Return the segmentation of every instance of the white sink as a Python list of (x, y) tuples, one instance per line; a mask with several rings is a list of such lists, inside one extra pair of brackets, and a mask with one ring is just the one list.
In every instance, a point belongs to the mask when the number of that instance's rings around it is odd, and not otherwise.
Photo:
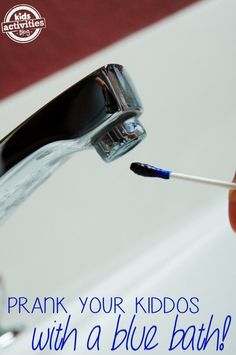
[[(104, 330), (101, 353), (108, 354), (117, 315), (80, 315), (78, 308), (78, 296), (118, 296), (123, 297), (127, 308), (132, 309), (133, 298), (137, 296), (184, 298), (199, 297), (200, 312), (194, 316), (188, 313), (183, 316), (183, 323), (185, 327), (193, 323), (199, 327), (214, 314), (215, 324), (221, 327), (227, 314), (234, 316), (236, 291), (236, 239), (229, 227), (227, 212), (227, 191), (188, 183), (160, 181), (138, 177), (130, 172), (129, 165), (132, 161), (142, 161), (181, 172), (228, 180), (232, 179), (235, 169), (235, 153), (236, 111), (235, 100), (236, 84), (234, 35), (235, 31), (235, 1), (216, 0), (201, 2), (110, 47), (56, 74), (2, 102), (0, 106), (1, 136), (7, 133), (31, 113), (67, 87), (101, 65), (114, 62), (123, 64), (128, 70), (140, 94), (145, 110), (142, 120), (148, 134), (146, 140), (126, 156), (108, 165), (101, 161), (93, 150), (77, 154), (29, 197), (1, 227), (0, 270), (6, 284), (7, 297), (26, 296), (32, 303), (35, 297), (54, 296), (65, 297), (67, 306), (72, 315), (72, 326), (78, 326), (82, 340), (98, 319)], [(42, 353), (30, 350), (33, 326), (52, 327), (54, 319), (63, 321), (63, 316), (33, 314), (29, 315), (4, 314), (4, 326), (25, 325), (25, 330), (9, 348), (4, 350), (4, 354), (28, 355)], [(168, 347), (175, 312), (167, 316), (162, 313), (155, 315), (140, 314), (137, 321), (139, 327), (158, 323), (159, 332), (157, 353), (169, 354)], [(236, 330), (233, 322), (225, 340), (225, 354), (232, 354), (235, 347), (233, 335)], [(207, 355), (215, 354), (214, 340), (205, 351)], [(69, 345), (64, 352), (68, 355), (74, 353)], [(128, 312), (123, 319), (128, 324), (131, 316)], [(86, 352), (83, 340), (80, 350)], [(125, 353), (122, 348), (117, 354)], [(174, 350), (178, 355), (182, 350)], [(137, 353), (147, 353), (141, 350)]]

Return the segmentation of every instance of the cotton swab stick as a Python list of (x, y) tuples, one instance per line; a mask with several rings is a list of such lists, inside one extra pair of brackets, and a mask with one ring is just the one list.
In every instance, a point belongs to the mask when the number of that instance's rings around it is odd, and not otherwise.
[(149, 177), (155, 177), (164, 179), (168, 179), (172, 178), (186, 180), (194, 182), (206, 184), (214, 186), (217, 186), (225, 188), (232, 190), (236, 190), (236, 183), (227, 182), (218, 180), (201, 177), (188, 175), (184, 174), (161, 169), (150, 165), (137, 162), (135, 162), (131, 164), (130, 169), (135, 173), (142, 176)]

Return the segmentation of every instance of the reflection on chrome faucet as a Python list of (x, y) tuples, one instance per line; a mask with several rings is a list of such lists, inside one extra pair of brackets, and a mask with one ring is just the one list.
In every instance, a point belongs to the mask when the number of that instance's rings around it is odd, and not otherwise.
[(10, 210), (15, 207), (22, 201), (60, 165), (73, 153), (87, 148), (94, 147), (98, 153), (106, 162), (110, 162), (126, 153), (138, 144), (146, 135), (145, 131), (138, 118), (142, 111), (142, 106), (130, 79), (123, 66), (115, 64), (109, 64), (97, 70), (74, 85), (58, 96), (34, 114), (13, 131), (0, 141), (0, 220), (4, 219)]

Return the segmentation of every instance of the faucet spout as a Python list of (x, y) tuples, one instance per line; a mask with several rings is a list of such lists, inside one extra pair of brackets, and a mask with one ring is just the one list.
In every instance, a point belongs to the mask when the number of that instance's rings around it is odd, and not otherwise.
[(107, 162), (113, 161), (127, 152), (143, 140), (146, 134), (145, 130), (139, 120), (139, 116), (142, 112), (142, 105), (131, 81), (123, 66), (116, 64), (109, 64), (95, 71), (62, 93), (31, 116), (0, 141), (0, 221), (4, 219), (10, 210), (21, 202), (59, 166), (73, 153), (87, 148), (94, 147), (100, 156)]

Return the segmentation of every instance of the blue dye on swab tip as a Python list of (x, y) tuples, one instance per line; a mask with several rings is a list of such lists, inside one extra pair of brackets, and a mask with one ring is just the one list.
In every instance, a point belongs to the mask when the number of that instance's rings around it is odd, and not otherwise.
[(133, 162), (130, 167), (131, 170), (135, 173), (142, 176), (149, 177), (156, 177), (164, 179), (169, 179), (171, 174), (171, 171), (161, 169), (148, 164), (141, 163), (137, 162)]
[(203, 177), (188, 175), (167, 170), (164, 170), (147, 164), (136, 162), (135, 162), (130, 165), (130, 169), (135, 173), (142, 176), (147, 177), (155, 177), (164, 179), (168, 180), (168, 179), (172, 178), (190, 181), (205, 184), (221, 187), (226, 188), (232, 190), (236, 190), (236, 183), (223, 181), (219, 180), (211, 179)]

